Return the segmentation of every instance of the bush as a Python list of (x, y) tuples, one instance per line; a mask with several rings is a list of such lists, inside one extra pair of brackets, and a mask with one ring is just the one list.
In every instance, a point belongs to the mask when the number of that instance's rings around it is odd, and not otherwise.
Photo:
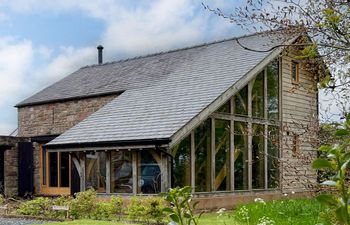
[(128, 219), (134, 221), (138, 221), (143, 220), (145, 213), (145, 206), (144, 206), (142, 201), (140, 197), (134, 196), (131, 199), (129, 204), (127, 208)]
[(123, 200), (120, 196), (116, 197), (117, 196), (112, 196), (110, 202), (112, 205), (113, 209), (113, 213), (114, 215), (118, 215), (119, 221), (120, 219), (120, 217), (123, 212)]
[(0, 194), (0, 205), (4, 205), (6, 201), (3, 195)]
[(51, 217), (52, 215), (52, 211), (50, 210), (51, 202), (50, 198), (40, 197), (37, 198), (29, 201), (27, 201), (22, 203), (17, 210), (17, 213), (21, 215), (40, 216), (44, 216)]
[(110, 202), (97, 202), (95, 205), (95, 209), (92, 213), (90, 217), (91, 219), (98, 220), (109, 220), (113, 218), (115, 216), (114, 211), (115, 209), (112, 203)]
[(96, 200), (97, 196), (95, 191), (93, 189), (89, 189), (89, 190), (82, 192), (80, 192), (76, 194), (76, 198), (71, 201), (70, 211), (70, 215), (74, 218), (77, 219), (81, 219), (88, 218), (86, 219), (92, 218), (96, 209)]

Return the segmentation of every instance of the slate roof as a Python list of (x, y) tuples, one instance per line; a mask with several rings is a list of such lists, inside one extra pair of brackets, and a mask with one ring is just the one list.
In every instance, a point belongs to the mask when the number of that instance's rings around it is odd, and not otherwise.
[[(57, 145), (107, 142), (140, 140), (161, 139), (169, 138), (195, 116), (199, 113), (230, 87), (261, 62), (271, 52), (257, 52), (245, 50), (237, 44), (236, 39), (226, 40), (148, 56), (96, 66), (83, 68), (57, 83), (40, 93), (24, 101), (25, 102), (45, 100), (45, 95), (50, 95), (51, 99), (61, 96), (72, 96), (76, 94), (68, 87), (63, 85), (69, 81), (82, 81), (81, 88), (77, 89), (77, 94), (101, 93), (105, 91), (112, 92), (127, 89), (122, 94), (86, 119), (52, 141), (48, 145)], [(274, 39), (270, 36), (259, 34), (240, 38), (240, 43), (253, 49), (266, 49), (283, 41)], [(58, 87), (62, 87), (65, 91), (55, 93)], [(95, 81), (99, 84), (91, 84)]]

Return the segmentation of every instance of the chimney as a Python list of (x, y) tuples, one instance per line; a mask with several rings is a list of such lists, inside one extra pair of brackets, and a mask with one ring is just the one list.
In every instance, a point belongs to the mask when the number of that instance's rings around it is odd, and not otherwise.
[(103, 47), (104, 46), (100, 45), (98, 47), (97, 45), (98, 53), (98, 64), (102, 64), (103, 62), (103, 55), (102, 50), (103, 52)]

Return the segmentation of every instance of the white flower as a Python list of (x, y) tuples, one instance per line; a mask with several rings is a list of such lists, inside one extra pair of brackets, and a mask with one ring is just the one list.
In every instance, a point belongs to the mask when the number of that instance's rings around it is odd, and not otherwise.
[(258, 203), (266, 204), (264, 200), (261, 198), (255, 198), (254, 201)]
[(264, 216), (261, 218), (260, 218), (258, 222), (260, 222), (256, 225), (275, 225), (275, 221), (274, 221), (268, 217)]
[(286, 193), (284, 193), (283, 196), (287, 197), (289, 195)]

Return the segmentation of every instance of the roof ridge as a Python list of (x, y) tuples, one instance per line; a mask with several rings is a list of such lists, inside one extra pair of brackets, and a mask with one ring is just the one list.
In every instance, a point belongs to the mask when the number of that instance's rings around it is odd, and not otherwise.
[(247, 34), (235, 37), (221, 39), (208, 42), (206, 42), (185, 47), (172, 49), (164, 51), (137, 56), (118, 60), (107, 62), (101, 64), (97, 64), (87, 65), (80, 68), (81, 69), (96, 67), (113, 64), (123, 62), (139, 59), (156, 56), (185, 50), (197, 48), (201, 47), (220, 43), (228, 41), (237, 40), (243, 38), (245, 38), (263, 34), (271, 32), (275, 32), (280, 30), (276, 30), (270, 31), (272, 30), (266, 30), (268, 31), (263, 31), (250, 34)]

